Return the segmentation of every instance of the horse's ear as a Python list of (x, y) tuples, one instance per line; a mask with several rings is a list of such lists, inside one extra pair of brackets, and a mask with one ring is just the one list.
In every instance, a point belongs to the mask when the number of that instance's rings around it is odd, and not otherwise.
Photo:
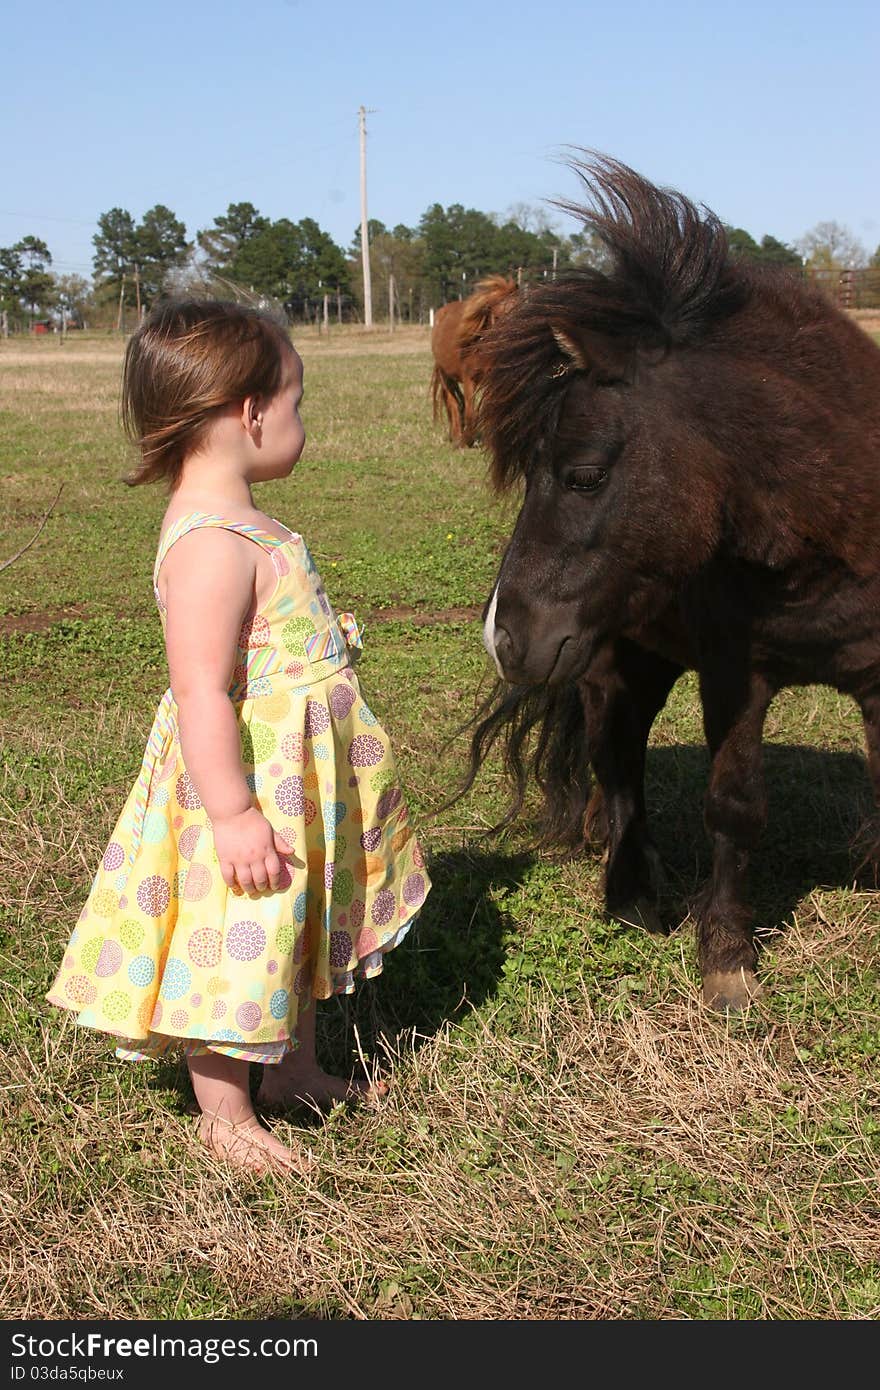
[(587, 370), (589, 366), (579, 345), (562, 329), (553, 326), (552, 330), (553, 336), (567, 361), (565, 363), (565, 370)]
[(577, 370), (594, 372), (600, 379), (613, 381), (625, 378), (630, 368), (631, 354), (624, 345), (600, 333), (587, 331), (579, 332), (577, 340), (564, 330), (554, 327), (552, 333), (565, 358), (553, 375), (561, 375)]

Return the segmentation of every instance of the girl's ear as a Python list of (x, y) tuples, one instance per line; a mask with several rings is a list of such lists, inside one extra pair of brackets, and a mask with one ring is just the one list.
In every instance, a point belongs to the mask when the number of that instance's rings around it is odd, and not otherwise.
[(248, 396), (242, 401), (241, 416), (241, 423), (246, 432), (251, 435), (262, 427), (263, 417), (259, 396)]

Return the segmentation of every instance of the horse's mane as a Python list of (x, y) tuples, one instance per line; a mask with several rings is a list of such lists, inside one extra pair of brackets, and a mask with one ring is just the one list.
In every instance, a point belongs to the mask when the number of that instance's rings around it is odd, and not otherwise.
[(553, 282), (541, 284), (520, 295), (500, 321), (485, 332), (480, 355), (487, 369), (479, 414), (479, 434), (494, 457), (494, 482), (501, 489), (523, 472), (559, 396), (572, 361), (563, 354), (553, 330), (583, 344), (585, 333), (595, 353), (594, 368), (599, 374), (608, 355), (618, 362), (634, 361), (638, 348), (664, 351), (702, 341), (717, 324), (742, 307), (749, 295), (750, 276), (730, 256), (725, 229), (715, 214), (675, 191), (656, 187), (626, 165), (584, 150), (588, 158), (570, 161), (590, 197), (585, 206), (559, 201), (556, 205), (578, 218), (600, 238), (610, 255), (611, 269), (564, 270)]
[(501, 309), (512, 303), (517, 291), (517, 283), (511, 278), (498, 273), (484, 277), (477, 282), (471, 294), (464, 300), (459, 328), (459, 347), (462, 354), (471, 351), (493, 323)]

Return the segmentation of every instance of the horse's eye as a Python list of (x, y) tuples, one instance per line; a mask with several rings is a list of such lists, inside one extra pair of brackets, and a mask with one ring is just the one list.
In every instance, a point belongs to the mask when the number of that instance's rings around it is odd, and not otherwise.
[(600, 467), (582, 467), (571, 470), (565, 479), (565, 487), (570, 490), (581, 492), (591, 492), (597, 490), (607, 477), (607, 470)]

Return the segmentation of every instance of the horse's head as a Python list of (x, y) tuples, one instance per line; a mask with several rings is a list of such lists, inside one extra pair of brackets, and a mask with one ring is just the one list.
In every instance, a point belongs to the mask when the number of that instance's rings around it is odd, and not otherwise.
[(554, 683), (582, 672), (602, 637), (638, 628), (664, 611), (682, 581), (710, 557), (721, 531), (725, 457), (698, 424), (718, 389), (718, 377), (692, 345), (709, 323), (723, 323), (745, 294), (728, 263), (723, 229), (710, 215), (704, 218), (681, 196), (659, 191), (630, 171), (606, 161), (592, 168), (592, 187), (600, 212), (590, 218), (616, 258), (611, 274), (588, 271), (530, 291), (498, 322), (485, 343), (480, 433), (492, 455), (495, 485), (524, 484), (524, 501), (485, 614), (485, 642), (503, 677), (519, 685)]

